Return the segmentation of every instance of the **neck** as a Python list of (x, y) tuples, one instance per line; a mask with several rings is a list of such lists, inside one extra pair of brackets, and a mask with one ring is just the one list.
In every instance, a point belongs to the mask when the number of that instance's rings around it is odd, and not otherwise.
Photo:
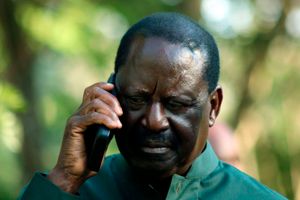
[(148, 180), (148, 182), (146, 182), (146, 183), (150, 189), (157, 193), (161, 198), (162, 196), (162, 199), (165, 199), (168, 193), (169, 188), (171, 183), (172, 177), (167, 177), (169, 178), (165, 178), (160, 180)]
[(143, 186), (144, 187), (156, 194), (156, 195), (160, 197), (159, 199), (165, 199), (168, 193), (169, 188), (171, 183), (172, 177), (173, 176), (161, 177), (163, 176), (158, 176), (152, 173), (143, 173), (140, 171), (136, 170), (135, 172), (135, 176)]

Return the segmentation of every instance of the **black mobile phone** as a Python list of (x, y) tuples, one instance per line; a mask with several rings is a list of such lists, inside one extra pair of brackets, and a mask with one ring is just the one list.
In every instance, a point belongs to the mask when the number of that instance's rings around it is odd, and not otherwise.
[[(97, 124), (93, 124), (93, 125), (88, 126), (84, 134), (84, 137), (87, 154), (87, 166), (90, 170), (98, 172), (99, 171), (109, 144), (113, 136), (113, 135), (110, 130), (106, 126)], [(108, 82), (114, 84), (115, 82), (115, 75), (111, 74), (108, 80)], [(114, 96), (115, 95), (114, 90), (111, 92)]]

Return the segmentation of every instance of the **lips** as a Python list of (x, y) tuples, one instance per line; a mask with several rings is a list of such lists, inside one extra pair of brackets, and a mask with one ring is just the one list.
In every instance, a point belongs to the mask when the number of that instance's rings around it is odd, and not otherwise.
[(168, 147), (142, 147), (141, 149), (144, 153), (155, 154), (162, 154), (166, 153), (171, 149)]
[(152, 139), (148, 140), (144, 143), (141, 146), (141, 151), (148, 154), (164, 154), (170, 151), (171, 149), (171, 143), (169, 141), (155, 140)]
[(169, 154), (174, 148), (176, 143), (175, 140), (174, 136), (171, 132), (170, 130), (158, 133), (157, 132), (153, 132), (143, 126), (142, 126), (137, 129), (139, 130), (129, 131), (136, 134), (131, 134), (131, 137), (130, 141), (133, 148), (134, 150), (135, 148), (136, 153), (140, 152), (142, 156), (151, 156), (151, 154), (154, 156), (163, 156), (163, 154)]

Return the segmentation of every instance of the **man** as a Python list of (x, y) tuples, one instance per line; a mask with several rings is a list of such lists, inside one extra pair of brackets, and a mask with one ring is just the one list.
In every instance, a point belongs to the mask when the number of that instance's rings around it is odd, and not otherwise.
[[(84, 93), (82, 104), (74, 115), (69, 118), (66, 127), (60, 154), (56, 165), (48, 175), (37, 173), (23, 193), (23, 199), (244, 199), (286, 199), (275, 192), (260, 184), (253, 179), (234, 168), (218, 160), (211, 147), (206, 141), (208, 136), (208, 129), (213, 126), (220, 109), (222, 100), (222, 88), (218, 86), (219, 68), (219, 59), (217, 47), (211, 35), (193, 21), (181, 15), (172, 13), (159, 13), (147, 17), (131, 27), (122, 39), (117, 53), (115, 65), (115, 84), (97, 83), (87, 88)], [(121, 155), (116, 155), (106, 158), (101, 169), (98, 174), (88, 169), (86, 163), (87, 157), (84, 141), (84, 135), (86, 128), (93, 124), (101, 124), (111, 129), (115, 136)], [(116, 97), (109, 93), (114, 89), (116, 93)]]

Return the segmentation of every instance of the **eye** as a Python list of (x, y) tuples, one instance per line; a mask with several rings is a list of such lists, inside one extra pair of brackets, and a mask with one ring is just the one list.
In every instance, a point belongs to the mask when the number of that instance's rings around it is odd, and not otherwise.
[(139, 109), (147, 103), (146, 99), (144, 97), (140, 96), (126, 96), (125, 98), (128, 106), (130, 107), (128, 108), (135, 110)]
[(189, 106), (188, 104), (183, 102), (172, 100), (171, 100), (167, 102), (166, 103), (165, 105), (167, 109), (175, 111), (185, 108)]
[(145, 102), (144, 98), (140, 97), (136, 97), (132, 96), (134, 97), (127, 97), (128, 102), (132, 103), (133, 104), (143, 104)]

